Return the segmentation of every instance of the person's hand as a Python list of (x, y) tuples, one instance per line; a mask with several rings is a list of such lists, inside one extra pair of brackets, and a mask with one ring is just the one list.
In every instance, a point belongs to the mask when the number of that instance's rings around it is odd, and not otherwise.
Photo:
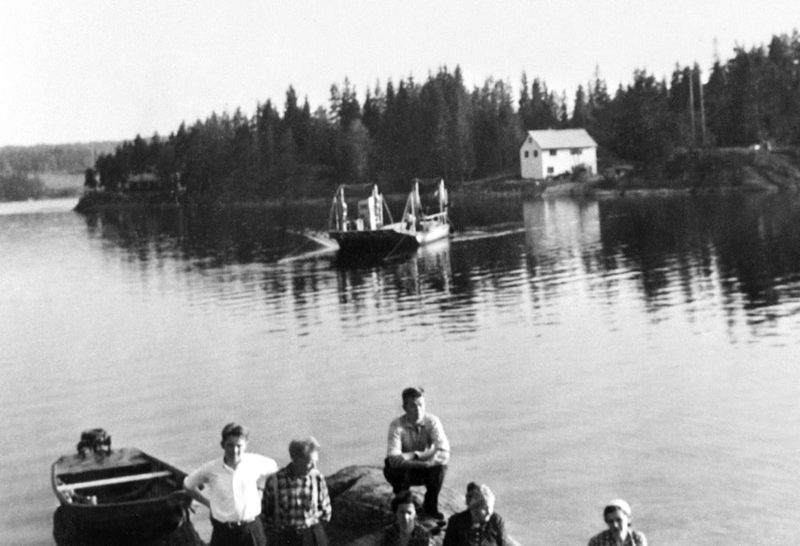
[(190, 505), (192, 500), (186, 491), (180, 490), (174, 492), (167, 496), (166, 500), (167, 506), (171, 509), (185, 504)]
[(447, 451), (439, 450), (433, 455), (432, 462), (439, 465), (445, 465), (449, 463), (450, 453)]

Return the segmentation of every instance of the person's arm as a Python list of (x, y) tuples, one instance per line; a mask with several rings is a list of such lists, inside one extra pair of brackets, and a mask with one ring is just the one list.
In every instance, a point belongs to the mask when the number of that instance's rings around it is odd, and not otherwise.
[(390, 466), (395, 467), (404, 466), (426, 466), (423, 464), (420, 465), (408, 463), (415, 463), (415, 452), (402, 453), (402, 427), (394, 420), (389, 427), (387, 442), (387, 460)]
[(262, 512), (263, 510), (263, 498), (267, 479), (278, 471), (277, 463), (273, 460), (267, 457), (259, 456), (260, 464), (260, 474), (256, 482), (262, 504)]
[(445, 528), (445, 534), (443, 539), (442, 546), (459, 546), (459, 534), (460, 532), (458, 523), (458, 519), (455, 514), (449, 518), (447, 526)]
[(275, 516), (275, 504), (277, 500), (275, 497), (277, 474), (274, 474), (266, 479), (262, 499), (262, 520), (267, 524), (277, 524)]
[(433, 419), (434, 428), (438, 427), (439, 431), (435, 432), (429, 432), (432, 440), (431, 445), (428, 449), (421, 451), (402, 452), (402, 427), (396, 421), (392, 422), (389, 429), (387, 445), (387, 458), (390, 466), (394, 467), (415, 468), (426, 468), (447, 463), (449, 459), (449, 446), (438, 419)]
[(438, 463), (431, 459), (425, 460), (414, 458), (414, 453), (410, 453), (408, 454), (404, 454), (404, 456), (408, 455), (409, 457), (401, 462), (398, 466), (405, 468), (429, 468), (436, 465), (442, 463)]
[(322, 513), (321, 520), (327, 522), (331, 520), (332, 511), (330, 499), (326, 483), (324, 476), (320, 473), (318, 478), (319, 504), (319, 508)]
[(430, 446), (424, 451), (419, 453), (417, 458), (418, 460), (428, 462), (428, 466), (437, 465), (444, 465), (448, 464), (450, 456), (450, 445), (440, 420), (434, 416), (430, 416), (430, 421), (426, 428), (430, 438)]
[(194, 500), (204, 505), (210, 509), (210, 501), (201, 493), (199, 489), (194, 489), (186, 488), (185, 490), (188, 495)]
[(210, 508), (210, 501), (201, 491), (204, 486), (204, 481), (200, 469), (187, 476), (184, 482), (184, 490), (192, 499), (209, 508)]
[(507, 546), (508, 542), (505, 526), (505, 523), (502, 517), (497, 514), (494, 514), (495, 518), (495, 522), (497, 537), (497, 546)]

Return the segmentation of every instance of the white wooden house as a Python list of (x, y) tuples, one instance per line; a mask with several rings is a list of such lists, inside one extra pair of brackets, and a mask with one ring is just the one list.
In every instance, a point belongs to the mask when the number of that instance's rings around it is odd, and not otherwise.
[(590, 174), (597, 174), (596, 143), (585, 129), (566, 129), (564, 130), (542, 130), (528, 131), (526, 138), (520, 149), (521, 178), (526, 179), (542, 179), (572, 172), (575, 167), (584, 166)]

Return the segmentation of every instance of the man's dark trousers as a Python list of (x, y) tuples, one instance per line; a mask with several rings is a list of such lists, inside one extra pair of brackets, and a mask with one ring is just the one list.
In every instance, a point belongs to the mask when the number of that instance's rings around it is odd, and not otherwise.
[(423, 506), (423, 512), (430, 515), (438, 513), (438, 499), (447, 469), (446, 465), (435, 465), (423, 468), (407, 468), (390, 466), (387, 458), (383, 471), (385, 478), (392, 486), (395, 495), (416, 485), (424, 485), (426, 489)]
[(211, 518), (212, 528), (212, 534), (211, 541), (209, 546), (266, 546), (266, 537), (261, 519), (257, 518), (251, 522), (239, 525), (232, 525), (217, 521)]

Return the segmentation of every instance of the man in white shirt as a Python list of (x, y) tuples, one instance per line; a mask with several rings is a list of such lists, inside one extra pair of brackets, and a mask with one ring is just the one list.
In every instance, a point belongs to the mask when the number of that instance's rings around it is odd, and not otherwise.
[(427, 413), (423, 388), (409, 387), (402, 392), (402, 398), (404, 414), (392, 421), (389, 427), (387, 447), (387, 455), (385, 460), (384, 475), (396, 494), (415, 485), (425, 485), (426, 489), (423, 506), (423, 515), (443, 522), (444, 516), (438, 509), (438, 497), (443, 484), (450, 456), (450, 445), (440, 421), (435, 415)]
[(278, 470), (276, 461), (258, 454), (245, 453), (249, 436), (249, 429), (236, 423), (229, 423), (223, 428), (221, 445), (225, 456), (208, 462), (193, 472), (185, 479), (184, 486), (188, 494), (194, 499), (210, 508), (212, 531), (210, 546), (266, 546), (266, 537), (260, 517), (262, 497), (266, 479)]

